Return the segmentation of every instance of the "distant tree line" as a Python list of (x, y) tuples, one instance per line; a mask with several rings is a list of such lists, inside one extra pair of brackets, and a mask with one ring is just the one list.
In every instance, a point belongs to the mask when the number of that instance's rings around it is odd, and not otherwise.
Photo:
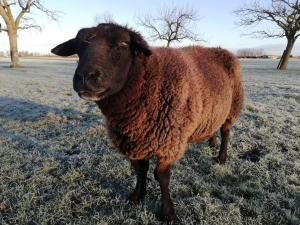
[(266, 55), (263, 49), (261, 48), (242, 48), (244, 49), (239, 49), (237, 52), (237, 56), (243, 58), (261, 58), (265, 56)]
[[(34, 52), (24, 51), (19, 51), (18, 53), (18, 57), (49, 57), (54, 56), (53, 54), (49, 53)], [(0, 57), (9, 57), (10, 55), (10, 51), (0, 51)]]
[(41, 57), (45, 56), (50, 57), (48, 56), (53, 56), (53, 54), (49, 53), (32, 52), (27, 51), (19, 51), (19, 57)]
[[(265, 49), (259, 48), (245, 48), (237, 50), (236, 55), (240, 58), (268, 58), (272, 57), (272, 56), (268, 55), (264, 50)], [(300, 58), (295, 56), (294, 56), (291, 54), (290, 53), (289, 58)], [(276, 58), (278, 57), (274, 56), (273, 57), (277, 57)]]

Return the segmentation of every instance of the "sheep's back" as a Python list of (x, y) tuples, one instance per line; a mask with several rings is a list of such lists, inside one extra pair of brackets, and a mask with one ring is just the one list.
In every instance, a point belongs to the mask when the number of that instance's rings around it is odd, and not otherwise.
[(179, 126), (185, 128), (185, 132), (184, 139), (187, 135), (190, 142), (196, 142), (204, 140), (210, 137), (224, 122), (229, 114), (232, 102), (232, 97), (233, 91), (232, 89), (236, 74), (235, 70), (238, 70), (238, 63), (233, 55), (225, 50), (218, 48), (189, 47), (178, 49), (157, 49), (156, 54), (159, 59), (160, 72), (158, 76), (163, 77), (161, 84), (161, 93), (165, 93), (166, 98), (174, 100), (170, 103), (176, 111), (170, 120), (179, 120), (182, 124)]

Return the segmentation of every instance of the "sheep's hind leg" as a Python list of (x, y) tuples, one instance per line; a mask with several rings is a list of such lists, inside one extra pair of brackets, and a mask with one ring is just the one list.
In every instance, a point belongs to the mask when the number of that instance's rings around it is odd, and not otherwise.
[(217, 142), (216, 133), (209, 139), (209, 144), (210, 148), (215, 148), (217, 146)]
[(170, 171), (171, 165), (169, 164), (158, 163), (158, 164), (154, 172), (155, 179), (159, 182), (161, 191), (161, 199), (162, 203), (161, 214), (163, 220), (168, 222), (167, 223), (167, 224), (171, 224), (171, 222), (174, 218), (175, 216), (175, 212), (172, 200), (171, 199), (169, 191), (169, 185), (171, 173)]
[(219, 152), (218, 161), (220, 164), (224, 164), (226, 162), (227, 154), (227, 150), (229, 139), (230, 130), (232, 126), (232, 124), (230, 120), (226, 120), (226, 122), (222, 125), (221, 130), (221, 147)]
[(130, 202), (135, 203), (139, 203), (143, 201), (146, 194), (146, 193), (147, 173), (149, 168), (149, 161), (147, 160), (135, 160), (137, 161), (131, 160), (131, 164), (134, 168), (137, 176), (137, 179), (136, 186), (134, 190), (130, 195), (128, 199)]

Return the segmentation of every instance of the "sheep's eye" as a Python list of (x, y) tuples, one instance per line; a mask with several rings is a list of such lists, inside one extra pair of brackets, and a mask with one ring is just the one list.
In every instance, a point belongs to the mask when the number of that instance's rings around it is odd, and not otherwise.
[(119, 42), (118, 45), (118, 47), (123, 48), (127, 48), (128, 47), (128, 43), (126, 42)]
[(90, 44), (91, 42), (87, 40), (83, 40), (83, 43)]

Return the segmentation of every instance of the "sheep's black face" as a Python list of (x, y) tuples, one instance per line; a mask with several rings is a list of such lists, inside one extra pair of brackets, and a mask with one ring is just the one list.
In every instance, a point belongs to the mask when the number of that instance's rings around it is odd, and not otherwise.
[(101, 24), (96, 27), (81, 29), (75, 38), (61, 44), (50, 51), (55, 54), (62, 56), (67, 56), (75, 54), (79, 55), (79, 61), (73, 80), (73, 84), (74, 90), (78, 93), (81, 98), (94, 101), (98, 101), (115, 93), (122, 89), (128, 78), (128, 73), (133, 60), (136, 55), (142, 53), (148, 57), (151, 53), (147, 44), (140, 35), (124, 27), (114, 24)]

